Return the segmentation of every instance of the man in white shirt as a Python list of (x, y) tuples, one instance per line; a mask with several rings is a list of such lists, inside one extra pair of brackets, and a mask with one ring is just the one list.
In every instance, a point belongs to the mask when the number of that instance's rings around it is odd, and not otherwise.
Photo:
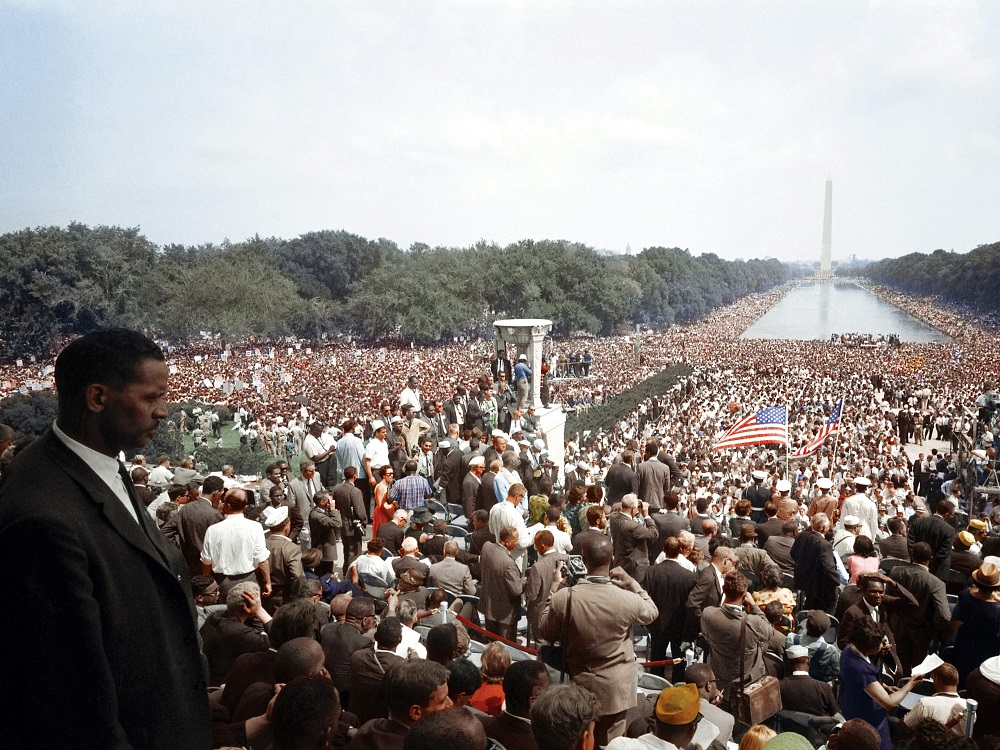
[(329, 434), (324, 431), (324, 425), (317, 421), (309, 425), (308, 435), (303, 440), (302, 449), (308, 459), (314, 463), (317, 475), (324, 488), (331, 489), (337, 482), (336, 442)]
[(509, 489), (505, 501), (494, 505), (490, 512), (489, 529), (496, 539), (500, 539), (500, 530), (506, 526), (514, 526), (518, 531), (518, 540), (516, 546), (515, 558), (522, 555), (524, 550), (532, 543), (522, 514), (518, 507), (526, 496), (526, 489), (523, 484), (515, 483)]
[(240, 581), (254, 580), (255, 571), (259, 570), (263, 579), (262, 596), (269, 596), (271, 592), (269, 553), (266, 544), (263, 528), (260, 524), (245, 517), (243, 513), (248, 501), (247, 492), (241, 489), (227, 490), (222, 502), (223, 520), (206, 529), (204, 544), (201, 557), (203, 574), (214, 576), (220, 585), (223, 596)]
[(966, 723), (966, 699), (959, 696), (958, 691), (959, 676), (956, 667), (945, 662), (931, 673), (934, 686), (934, 694), (920, 699), (909, 713), (903, 717), (903, 723), (911, 729), (917, 726), (922, 719), (928, 718), (933, 719), (950, 728), (957, 735), (964, 736)]

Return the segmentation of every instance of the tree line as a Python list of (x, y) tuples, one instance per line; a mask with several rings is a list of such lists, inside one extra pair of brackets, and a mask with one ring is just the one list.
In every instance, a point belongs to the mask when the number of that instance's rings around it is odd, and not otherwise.
[(914, 253), (896, 259), (887, 259), (870, 264), (865, 271), (866, 275), (874, 281), (914, 294), (940, 296), (948, 300), (983, 312), (1000, 313), (1000, 243), (979, 246), (968, 253), (949, 252), (939, 248), (930, 254)]
[(317, 231), (292, 239), (254, 237), (243, 242), (189, 246), (152, 244), (135, 228), (73, 224), (66, 227), (43, 227), (0, 235), (0, 270), (6, 283), (0, 289), (0, 347), (6, 356), (44, 352), (64, 336), (113, 325), (137, 328), (181, 342), (206, 331), (231, 337), (295, 335), (310, 338), (341, 334), (370, 339), (399, 336), (427, 344), (449, 337), (487, 333), (497, 317), (538, 317), (552, 319), (557, 336), (579, 331), (605, 335), (637, 323), (657, 327), (697, 320), (715, 308), (782, 283), (787, 271), (777, 260), (724, 261), (713, 254), (695, 256), (680, 248), (651, 247), (634, 256), (614, 256), (573, 241), (525, 240), (504, 246), (485, 242), (462, 248), (434, 247), (417, 242), (405, 251), (387, 239), (372, 240), (344, 231)]

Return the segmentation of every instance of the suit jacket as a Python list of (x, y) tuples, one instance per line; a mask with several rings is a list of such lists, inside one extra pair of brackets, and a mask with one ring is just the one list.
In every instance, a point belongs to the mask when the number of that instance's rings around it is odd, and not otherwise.
[(651, 565), (662, 551), (663, 542), (670, 536), (676, 537), (681, 531), (690, 530), (690, 524), (689, 520), (676, 511), (668, 511), (664, 513), (653, 513), (651, 517), (658, 531), (656, 542), (649, 544), (649, 561)]
[(782, 573), (790, 575), (794, 575), (794, 562), (791, 557), (790, 553), (791, 549), (794, 544), (795, 538), (782, 535), (773, 535), (769, 537), (764, 549), (776, 565), (781, 569)]
[(694, 640), (701, 631), (701, 621), (704, 610), (710, 607), (718, 607), (722, 601), (722, 593), (715, 566), (710, 563), (697, 574), (697, 579), (686, 600), (686, 617), (685, 626), (686, 636), (685, 640)]
[(889, 557), (903, 560), (909, 562), (910, 555), (906, 537), (900, 535), (893, 534), (878, 541), (878, 546), (883, 558)]
[(447, 503), (460, 503), (462, 498), (462, 482), (461, 467), (462, 453), (454, 447), (445, 455), (439, 450), (435, 457), (435, 479), (438, 485), (445, 489)]
[[(887, 671), (891, 674), (898, 674), (898, 668), (900, 662), (895, 639), (890, 622), (890, 611), (896, 611), (899, 607), (900, 598), (886, 595), (883, 603), (878, 609), (879, 620), (878, 625), (884, 637), (888, 637), (890, 652), (896, 668), (889, 664)], [(840, 623), (837, 630), (837, 645), (842, 650), (849, 645), (855, 624), (858, 620), (870, 617), (867, 605), (862, 599), (846, 609), (840, 619)], [(894, 606), (887, 606), (886, 602), (892, 599)], [(909, 600), (901, 600), (905, 603), (910, 603)], [(909, 592), (905, 592), (908, 597)]]
[(458, 416), (458, 411), (456, 410), (456, 406), (453, 401), (449, 400), (444, 404), (443, 410), (449, 424), (459, 424), (460, 426), (464, 424), (464, 419), (465, 413), (464, 409), (462, 410), (463, 414), (463, 419), (460, 420)]
[(339, 693), (343, 694), (350, 691), (351, 683), (351, 658), (354, 652), (360, 649), (372, 649), (373, 639), (361, 633), (357, 627), (350, 623), (333, 622), (321, 629), (320, 638), (325, 654), (325, 666)]
[(398, 526), (393, 522), (380, 523), (376, 537), (383, 540), (386, 543), (384, 549), (394, 556), (398, 555), (404, 536), (404, 530)]
[(352, 540), (360, 537), (363, 532), (358, 532), (354, 527), (352, 521), (358, 520), (364, 527), (368, 522), (367, 512), (361, 490), (352, 483), (345, 481), (335, 486), (331, 491), (333, 500), (336, 508), (340, 513), (343, 523), (343, 538)]
[(781, 536), (784, 522), (775, 517), (757, 525), (756, 529), (757, 535), (757, 544), (762, 549), (765, 547), (767, 540), (771, 536)]
[(496, 477), (495, 473), (488, 471), (482, 475), (477, 500), (476, 509), (491, 510), (497, 501), (494, 490), (494, 481)]
[(609, 507), (618, 502), (628, 493), (639, 494), (639, 479), (632, 467), (623, 463), (616, 463), (609, 469), (605, 478), (605, 487), (606, 493), (605, 502)]
[(950, 564), (954, 538), (956, 534), (955, 529), (937, 514), (912, 518), (908, 527), (907, 541), (908, 551), (912, 557), (913, 546), (919, 542), (927, 542), (934, 553), (934, 559), (931, 566), (931, 571), (939, 578), (943, 578), (950, 568)]
[(797, 711), (815, 716), (832, 716), (840, 711), (839, 706), (829, 683), (817, 680), (807, 675), (790, 675), (780, 681), (779, 685), (782, 702), (783, 710)]
[(454, 594), (476, 594), (476, 586), (468, 566), (451, 558), (445, 558), (440, 561), (431, 565), (427, 582), (428, 586), (442, 588)]
[(481, 555), (486, 542), (496, 542), (496, 538), (490, 530), (488, 525), (484, 525), (470, 534), (469, 552), (474, 554)]
[[(477, 508), (477, 502), (481, 483), (480, 479), (470, 472), (465, 475), (461, 485), (461, 501), (464, 511), (466, 519), (471, 523), (471, 519), (472, 515)], [(453, 502), (452, 501), (449, 495), (449, 502)]]
[(162, 531), (165, 537), (179, 546), (192, 576), (201, 574), (201, 562), (200, 557), (204, 542), (205, 531), (210, 526), (222, 520), (223, 516), (206, 498), (184, 504), (175, 515), (164, 524)]
[(333, 561), (337, 559), (336, 546), (338, 534), (343, 525), (340, 512), (334, 508), (328, 512), (316, 505), (309, 514), (310, 534), (312, 546), (322, 551), (324, 561)]
[(167, 542), (143, 507), (137, 507), (138, 524), (108, 486), (50, 430), (19, 454), (0, 483), (0, 560), (6, 570), (30, 572), (28, 580), (8, 591), (0, 632), (8, 647), (0, 655), (0, 733), (5, 748), (63, 747), (104, 749), (145, 748), (204, 748), (211, 745), (206, 679), (198, 646), (188, 568), (179, 551)]
[[(289, 499), (295, 504), (303, 518), (308, 518), (310, 512), (313, 507), (313, 493), (310, 493), (306, 483), (301, 477), (297, 477), (289, 483), (288, 489)], [(322, 485), (317, 476), (313, 481), (314, 485), (317, 489), (322, 489)]]
[(366, 647), (354, 651), (350, 657), (350, 682), (351, 712), (357, 715), (359, 725), (372, 719), (388, 717), (388, 708), (381, 694), (381, 688), (385, 675), (391, 668), (406, 660), (393, 652)]
[(520, 572), (509, 551), (498, 543), (489, 542), (484, 545), (480, 557), (480, 564), (482, 584), (480, 598), (480, 611), (486, 619), (509, 625), (518, 619), (520, 598), (523, 591), (523, 582)]
[(686, 616), (686, 606), (688, 598), (698, 579), (698, 574), (683, 567), (674, 560), (668, 559), (649, 568), (647, 572), (644, 587), (659, 610), (658, 618), (649, 626), (650, 633), (659, 638), (675, 641), (682, 640)]
[(537, 639), (539, 630), (541, 613), (543, 608), (552, 592), (552, 583), (553, 573), (559, 561), (566, 561), (567, 555), (553, 550), (539, 558), (529, 569), (527, 573), (524, 591), (527, 607), (527, 614), (529, 629), (531, 637)]
[(831, 610), (836, 603), (840, 580), (834, 559), (832, 546), (821, 534), (807, 529), (799, 534), (792, 546), (790, 554), (795, 564), (795, 587), (805, 593), (805, 607), (811, 609)]
[(647, 517), (642, 524), (636, 522), (623, 513), (619, 512), (611, 515), (608, 520), (613, 542), (614, 556), (613, 567), (620, 566), (635, 579), (642, 582), (649, 564), (649, 545), (658, 538), (658, 530), (651, 518)]
[(739, 561), (739, 567), (741, 571), (750, 573), (759, 579), (762, 568), (775, 562), (770, 557), (766, 551), (757, 547), (741, 545), (733, 549)]
[[(765, 675), (764, 653), (776, 632), (755, 606), (753, 614), (740, 613), (727, 606), (716, 606), (705, 609), (702, 619), (702, 631), (710, 647), (708, 663), (718, 678), (718, 688), (723, 691), (739, 679), (741, 659), (743, 663), (748, 681), (756, 680)], [(743, 652), (739, 648), (743, 617), (746, 618), (746, 635)]]
[(538, 750), (538, 745), (533, 736), (530, 721), (516, 717), (503, 710), (500, 715), (495, 717), (487, 714), (477, 714), (476, 716), (482, 724), (487, 737), (497, 742), (507, 750)]
[(916, 606), (900, 610), (890, 616), (890, 623), (898, 637), (905, 631), (909, 640), (929, 642), (936, 635), (943, 633), (950, 621), (951, 614), (947, 599), (945, 584), (921, 565), (912, 564), (895, 566), (889, 573), (889, 577), (907, 589), (917, 602)]
[(563, 588), (552, 595), (540, 618), (540, 635), (551, 643), (562, 637), (564, 619), (569, 611), (564, 657), (568, 674), (573, 682), (591, 691), (597, 699), (599, 715), (625, 711), (636, 705), (637, 666), (633, 647), (632, 628), (634, 624), (649, 625), (658, 615), (657, 606), (637, 583), (632, 591), (620, 588), (613, 584), (584, 578), (572, 587)]
[(653, 457), (640, 463), (636, 470), (639, 483), (639, 490), (638, 494), (641, 499), (649, 504), (651, 508), (658, 509), (662, 506), (663, 496), (670, 486), (670, 467)]
[(289, 539), (272, 533), (267, 536), (266, 545), (270, 553), (270, 570), (272, 586), (272, 595), (269, 600), (265, 600), (269, 612), (273, 613), (276, 608), (298, 597), (301, 584), (304, 579), (301, 559), (303, 554), (300, 546)]

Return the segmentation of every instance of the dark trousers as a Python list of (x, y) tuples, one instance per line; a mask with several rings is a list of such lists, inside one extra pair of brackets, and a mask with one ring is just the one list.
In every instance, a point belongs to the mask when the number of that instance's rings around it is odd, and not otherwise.
[(349, 535), (345, 534), (342, 538), (343, 549), (344, 553), (343, 568), (342, 574), (346, 578), (348, 569), (350, 565), (356, 558), (360, 556), (363, 539), (361, 534), (356, 533)]
[(338, 483), (337, 468), (336, 458), (330, 457), (316, 464), (316, 474), (323, 487), (330, 489)]
[[(672, 659), (683, 657), (680, 638), (673, 640), (664, 635), (650, 635), (650, 661), (661, 661), (666, 659), (667, 647), (669, 645)], [(660, 666), (651, 668), (652, 673), (665, 678), (675, 684), (683, 682), (683, 675), (686, 664), (682, 661), (680, 664)]]

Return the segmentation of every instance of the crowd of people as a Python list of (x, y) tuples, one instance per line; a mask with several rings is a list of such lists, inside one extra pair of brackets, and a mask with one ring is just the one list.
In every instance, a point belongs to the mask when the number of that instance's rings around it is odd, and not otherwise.
[[(877, 293), (952, 336), (950, 343), (849, 349), (834, 342), (741, 340), (740, 333), (782, 295), (781, 290), (730, 305), (697, 324), (657, 332), (561, 344), (577, 361), (552, 353), (547, 401), (568, 408), (618, 394), (675, 362), (690, 364), (691, 374), (605, 431), (568, 437), (563, 455), (552, 455), (531, 404), (518, 401), (512, 366), (487, 341), (464, 341), (428, 348), (289, 341), (222, 346), (217, 339), (162, 349), (140, 336), (105, 342), (96, 334), (68, 346), (55, 363), (13, 364), (0, 373), (5, 392), (60, 383), (57, 426), (27, 447), (10, 446), (0, 490), (0, 551), (54, 579), (13, 595), (44, 619), (70, 586), (69, 603), (44, 629), (75, 634), (45, 660), (69, 692), (119, 696), (92, 715), (62, 709), (79, 746), (114, 747), (119, 738), (148, 747), (426, 747), (436, 737), (469, 736), (468, 747), (601, 747), (792, 745), (787, 716), (775, 738), (739, 714), (746, 685), (777, 678), (785, 711), (813, 718), (793, 727), (806, 748), (840, 739), (886, 750), (898, 742), (967, 744), (965, 695), (980, 700), (974, 741), (993, 748), (1000, 698), (1000, 551), (989, 485), (1000, 431), (990, 394), (997, 327), (877, 287)], [(170, 400), (225, 404), (237, 415), (233, 428), (270, 434), (274, 463), (249, 482), (227, 470), (204, 475), (191, 460), (135, 458), (124, 476), (118, 453), (148, 439)], [(9, 680), (1, 729), (23, 748), (36, 741), (22, 723), (49, 708), (10, 688), (43, 646), (37, 631), (6, 625), (26, 648), (0, 660)], [(788, 443), (714, 450), (720, 435), (740, 417), (770, 407), (787, 408)], [(152, 634), (184, 656), (139, 678), (129, 661), (149, 652)], [(649, 671), (673, 685), (643, 693), (633, 636), (644, 628)], [(842, 402), (838, 428), (817, 451), (794, 458)], [(129, 628), (129, 613), (139, 606), (167, 622)], [(37, 501), (39, 491), (80, 498), (73, 510)], [(181, 428), (215, 434), (231, 427), (194, 419)], [(135, 685), (152, 679), (165, 693), (156, 700)], [(280, 447), (290, 439), (300, 460), (293, 466)], [(182, 714), (190, 724), (168, 735), (167, 724)], [(49, 722), (56, 746), (65, 722)], [(197, 627), (177, 622), (190, 610)]]

